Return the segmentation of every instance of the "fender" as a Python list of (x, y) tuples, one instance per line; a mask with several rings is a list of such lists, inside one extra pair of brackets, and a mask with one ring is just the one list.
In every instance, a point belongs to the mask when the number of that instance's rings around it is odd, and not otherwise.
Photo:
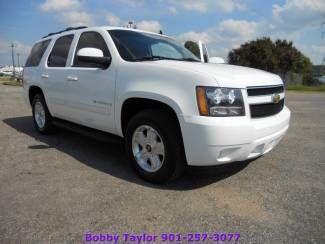
[(139, 98), (155, 100), (155, 101), (163, 103), (167, 105), (173, 109), (176, 114), (180, 124), (182, 124), (180, 120), (182, 119), (182, 114), (183, 114), (181, 109), (175, 101), (171, 98), (164, 95), (158, 93), (139, 91), (134, 91), (126, 93), (119, 99), (116, 104), (115, 115), (115, 122), (116, 128), (118, 135), (123, 137), (121, 118), (122, 108), (125, 101), (132, 98)]

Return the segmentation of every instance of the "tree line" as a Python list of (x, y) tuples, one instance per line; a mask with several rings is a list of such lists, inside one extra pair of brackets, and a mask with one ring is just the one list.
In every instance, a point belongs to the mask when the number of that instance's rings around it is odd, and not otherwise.
[[(281, 40), (272, 41), (269, 37), (265, 37), (242, 44), (239, 48), (234, 49), (229, 52), (228, 57), (229, 64), (245, 66), (260, 69), (280, 75), (284, 81), (289, 72), (302, 75), (304, 84), (311, 85), (318, 83), (312, 74), (313, 66), (309, 58), (307, 57), (293, 45), (293, 41)], [(199, 56), (199, 47), (195, 42), (187, 41), (184, 45), (197, 56)]]

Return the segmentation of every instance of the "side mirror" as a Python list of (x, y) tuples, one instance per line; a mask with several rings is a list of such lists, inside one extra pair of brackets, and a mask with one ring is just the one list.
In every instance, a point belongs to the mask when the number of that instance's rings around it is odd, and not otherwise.
[(104, 57), (103, 51), (99, 49), (95, 48), (81, 48), (77, 53), (77, 57), (78, 61), (83, 62), (89, 64), (90, 67), (95, 67), (106, 68), (110, 65), (111, 61), (111, 57)]
[(216, 64), (224, 64), (225, 62), (225, 60), (223, 58), (219, 57), (210, 57), (209, 59), (209, 63)]

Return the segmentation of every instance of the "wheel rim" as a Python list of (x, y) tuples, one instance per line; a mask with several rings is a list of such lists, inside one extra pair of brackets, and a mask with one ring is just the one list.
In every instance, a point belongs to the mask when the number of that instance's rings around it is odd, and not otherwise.
[(37, 101), (34, 106), (34, 116), (37, 126), (42, 129), (43, 127), (44, 129), (45, 123), (45, 111), (43, 106), (41, 102), (39, 101)]
[(151, 173), (156, 172), (161, 168), (164, 162), (165, 156), (165, 147), (162, 139), (158, 132), (150, 126), (146, 125), (142, 125), (135, 130), (133, 134), (132, 141), (132, 147), (133, 155), (138, 165), (144, 170)]

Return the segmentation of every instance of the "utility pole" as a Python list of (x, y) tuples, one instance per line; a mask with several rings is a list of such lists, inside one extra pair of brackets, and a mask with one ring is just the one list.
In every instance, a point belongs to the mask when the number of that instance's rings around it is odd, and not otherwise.
[(17, 64), (19, 68), (20, 66), (20, 53), (17, 53)]
[[(321, 26), (322, 38), (324, 38), (325, 36), (325, 21), (323, 21)], [(325, 53), (324, 55), (322, 65), (325, 65)], [(324, 20), (325, 18), (325, 13), (324, 15)]]
[(11, 46), (12, 52), (12, 58), (13, 72), (13, 77), (15, 77), (15, 68), (14, 53), (14, 45), (12, 42)]

